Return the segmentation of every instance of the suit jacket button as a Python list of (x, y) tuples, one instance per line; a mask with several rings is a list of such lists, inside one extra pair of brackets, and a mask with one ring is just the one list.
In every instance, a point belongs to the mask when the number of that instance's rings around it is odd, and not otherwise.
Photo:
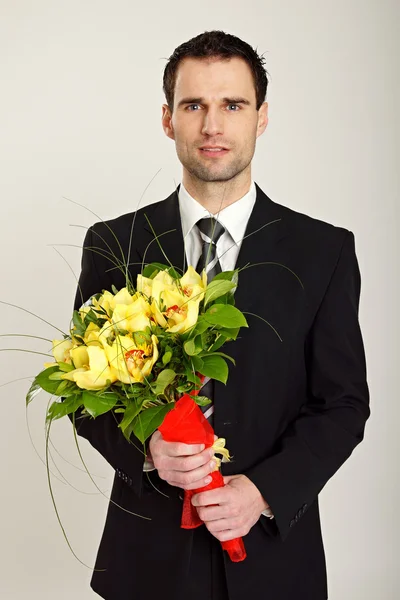
[(178, 495), (178, 497), (182, 502), (184, 498), (183, 492), (179, 492)]
[(295, 522), (293, 519), (290, 521), (290, 525), (288, 526), (292, 527), (294, 527), (292, 526), (296, 523)]

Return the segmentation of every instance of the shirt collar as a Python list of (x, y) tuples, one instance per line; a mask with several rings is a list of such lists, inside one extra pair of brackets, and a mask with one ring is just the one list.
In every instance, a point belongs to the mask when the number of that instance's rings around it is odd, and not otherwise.
[(199, 219), (206, 217), (212, 217), (217, 218), (228, 231), (236, 244), (239, 245), (244, 236), (247, 223), (255, 203), (256, 199), (256, 189), (254, 181), (252, 180), (249, 191), (241, 198), (227, 207), (223, 208), (218, 214), (213, 215), (196, 200), (190, 195), (182, 183), (180, 184), (179, 193), (179, 204), (183, 235), (185, 239)]

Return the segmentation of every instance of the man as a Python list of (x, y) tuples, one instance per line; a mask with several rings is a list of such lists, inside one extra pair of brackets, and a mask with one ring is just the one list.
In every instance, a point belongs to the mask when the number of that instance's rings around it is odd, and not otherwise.
[[(143, 262), (165, 261), (164, 252), (172, 263), (182, 268), (184, 261), (196, 265), (211, 235), (203, 232), (201, 220), (213, 217), (220, 227), (213, 251), (213, 264), (223, 269), (241, 268), (235, 304), (246, 313), (249, 325), (228, 348), (237, 365), (231, 368), (227, 386), (215, 382), (213, 393), (215, 434), (226, 439), (234, 461), (221, 465), (226, 487), (194, 495), (193, 501), (205, 525), (190, 531), (180, 529), (183, 490), (202, 487), (213, 468), (209, 451), (197, 446), (165, 442), (156, 430), (147, 447), (147, 460), (137, 439), (128, 444), (110, 413), (92, 420), (80, 418), (77, 432), (87, 438), (116, 470), (111, 499), (126, 510), (110, 503), (91, 586), (106, 600), (141, 600), (145, 598), (236, 600), (248, 598), (276, 600), (324, 600), (328, 597), (324, 552), (319, 519), (318, 494), (363, 438), (365, 423), (370, 414), (364, 350), (358, 319), (360, 277), (352, 232), (312, 218), (271, 201), (251, 178), (251, 163), (257, 138), (265, 131), (268, 122), (267, 79), (262, 60), (250, 46), (238, 38), (220, 31), (205, 32), (176, 48), (163, 73), (167, 104), (163, 105), (162, 124), (166, 135), (174, 140), (183, 171), (182, 184), (166, 199), (106, 223), (98, 223), (89, 229), (85, 240), (80, 284), (84, 300), (103, 289), (124, 286), (124, 276), (113, 265), (112, 254), (127, 257), (134, 282)], [(248, 558), (235, 564), (222, 551), (219, 542), (243, 535)], [(160, 238), (163, 251), (154, 239), (153, 229)], [(77, 293), (76, 308), (81, 305), (81, 295)]]

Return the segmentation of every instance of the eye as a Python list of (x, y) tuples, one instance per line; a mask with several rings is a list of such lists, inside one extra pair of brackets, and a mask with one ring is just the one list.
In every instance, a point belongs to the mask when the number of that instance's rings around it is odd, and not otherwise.
[(187, 108), (188, 109), (192, 108), (194, 106), (199, 106), (199, 104), (190, 104), (192, 105), (188, 105)]
[[(227, 105), (230, 106), (234, 106), (239, 109), (240, 108), (238, 104), (234, 103), (231, 103)], [(234, 110), (233, 112), (235, 112)]]

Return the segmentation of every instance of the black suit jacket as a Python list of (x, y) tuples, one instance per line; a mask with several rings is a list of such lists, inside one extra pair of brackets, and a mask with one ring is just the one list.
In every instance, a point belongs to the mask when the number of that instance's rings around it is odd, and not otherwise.
[[(360, 279), (353, 233), (294, 211), (270, 200), (256, 183), (257, 197), (246, 231), (236, 267), (251, 266), (239, 273), (239, 283), (235, 296), (237, 308), (247, 313), (249, 328), (241, 330), (240, 339), (227, 345), (226, 352), (235, 358), (226, 386), (216, 381), (214, 427), (218, 436), (225, 438), (234, 461), (222, 464), (222, 475), (245, 474), (255, 483), (275, 514), (274, 521), (262, 516), (245, 538), (247, 560), (234, 564), (225, 555), (225, 567), (230, 600), (242, 600), (247, 597), (274, 600), (323, 600), (327, 598), (327, 579), (318, 503), (319, 492), (363, 438), (365, 423), (370, 413), (364, 349), (358, 318)], [(135, 517), (110, 504), (96, 563), (96, 569), (90, 585), (103, 597), (110, 600), (181, 599), (181, 581), (188, 568), (192, 531), (180, 529), (182, 491), (159, 479), (156, 471), (143, 475), (143, 453), (124, 439), (111, 414), (79, 421), (78, 433), (86, 438), (116, 470), (111, 498), (132, 512), (147, 516), (150, 520)], [(91, 227), (85, 237), (80, 284), (84, 300), (104, 289), (124, 286), (124, 277), (110, 260), (110, 248), (117, 256), (128, 255), (134, 283), (142, 262), (166, 261), (147, 223), (145, 213), (158, 235), (173, 229), (159, 239), (171, 263), (183, 267), (184, 249), (178, 202), (178, 187), (168, 198), (137, 211), (131, 244), (130, 233), (134, 213)], [(81, 294), (77, 293), (75, 308), (82, 304)], [(158, 494), (147, 478), (162, 492)]]

